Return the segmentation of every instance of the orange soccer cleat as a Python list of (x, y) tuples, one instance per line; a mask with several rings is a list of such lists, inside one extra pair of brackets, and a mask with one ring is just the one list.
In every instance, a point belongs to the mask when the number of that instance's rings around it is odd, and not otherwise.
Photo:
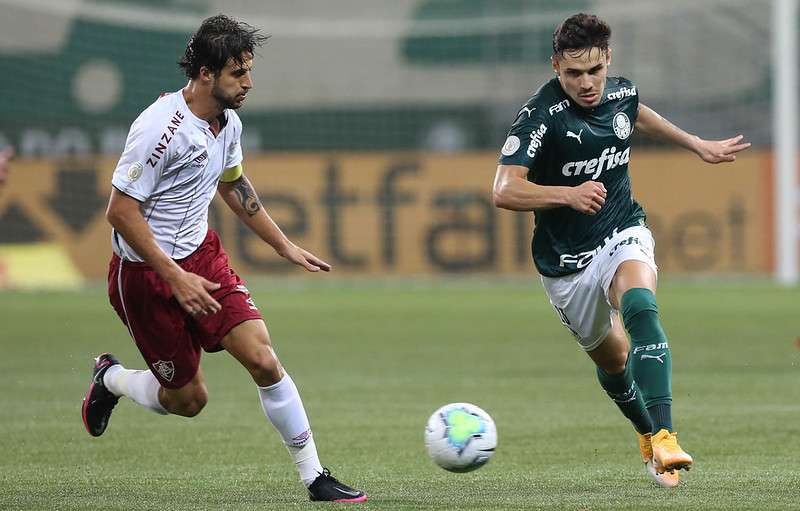
[(668, 472), (658, 473), (655, 466), (651, 441), (652, 435), (648, 433), (644, 435), (637, 433), (640, 450), (647, 474), (652, 478), (657, 485), (666, 488), (672, 488), (678, 486), (680, 479), (679, 472)]
[(665, 429), (662, 429), (652, 436), (651, 441), (655, 469), (657, 473), (672, 472), (676, 470), (684, 469), (689, 470), (693, 462), (692, 457), (681, 448), (677, 442), (677, 433), (669, 431)]

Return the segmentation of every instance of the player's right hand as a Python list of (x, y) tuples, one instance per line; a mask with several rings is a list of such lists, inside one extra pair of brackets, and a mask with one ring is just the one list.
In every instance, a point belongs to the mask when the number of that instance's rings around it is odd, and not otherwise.
[(219, 312), (222, 306), (207, 292), (220, 288), (220, 284), (211, 282), (199, 275), (190, 272), (182, 271), (168, 281), (174, 296), (184, 310), (192, 316), (205, 316)]
[(592, 215), (598, 213), (603, 206), (607, 195), (607, 191), (602, 183), (590, 180), (570, 189), (568, 204), (571, 208), (582, 213)]

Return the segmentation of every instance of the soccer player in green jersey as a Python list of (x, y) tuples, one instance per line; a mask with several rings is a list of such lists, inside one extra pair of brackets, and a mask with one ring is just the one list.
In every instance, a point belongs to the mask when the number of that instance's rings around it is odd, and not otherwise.
[(653, 137), (670, 142), (696, 153), (705, 163), (734, 162), (736, 153), (750, 147), (740, 136), (720, 141), (705, 140), (685, 132), (640, 102), (636, 85), (625, 78), (607, 76), (612, 54), (609, 44), (610, 26), (595, 16), (581, 13), (564, 20), (554, 31), (552, 65), (557, 76), (543, 85), (519, 112), (502, 149), (493, 189), (495, 206), (516, 211), (535, 211), (535, 228), (532, 245), (533, 258), (549, 298), (561, 320), (594, 362), (601, 386), (635, 427), (647, 471), (660, 486), (673, 487), (679, 483), (679, 469), (690, 469), (693, 458), (680, 447), (672, 425), (671, 362), (669, 342), (661, 326), (655, 297), (657, 276), (652, 235), (645, 225), (645, 212), (632, 196), (628, 166), (633, 128)]

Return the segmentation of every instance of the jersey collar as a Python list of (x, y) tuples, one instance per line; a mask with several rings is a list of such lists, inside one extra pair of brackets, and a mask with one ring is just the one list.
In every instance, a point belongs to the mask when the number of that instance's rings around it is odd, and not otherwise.
[(589, 108), (584, 107), (580, 105), (564, 91), (560, 81), (556, 76), (553, 80), (559, 92), (564, 99), (568, 99), (571, 106), (574, 106), (577, 112), (589, 114), (593, 113), (605, 105), (608, 101), (609, 77), (607, 77), (601, 97), (601, 101), (596, 106)]
[[(196, 116), (191, 110), (186, 102), (181, 89), (177, 93), (179, 100), (187, 115), (193, 123), (202, 129), (211, 131), (211, 125), (205, 120)], [(223, 132), (229, 123), (228, 111), (224, 108), (223, 114), (225, 121), (222, 125), (219, 133)]]

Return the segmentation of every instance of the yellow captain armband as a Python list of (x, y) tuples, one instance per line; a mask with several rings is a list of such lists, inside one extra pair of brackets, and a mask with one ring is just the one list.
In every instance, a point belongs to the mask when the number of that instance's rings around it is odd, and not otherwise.
[(242, 176), (243, 172), (242, 165), (240, 164), (236, 166), (225, 170), (219, 180), (221, 182), (229, 183), (238, 180)]

